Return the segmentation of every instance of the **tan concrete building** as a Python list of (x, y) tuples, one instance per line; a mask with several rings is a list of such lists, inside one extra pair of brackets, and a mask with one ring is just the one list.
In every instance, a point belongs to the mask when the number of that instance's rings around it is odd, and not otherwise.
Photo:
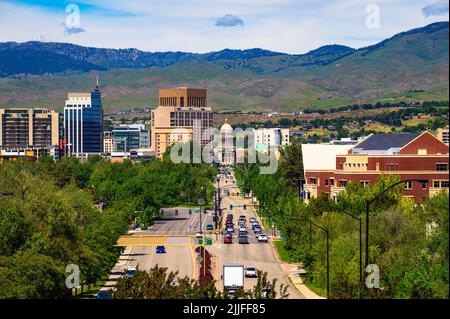
[(207, 128), (212, 128), (213, 114), (212, 109), (207, 106), (207, 93), (206, 89), (197, 89), (184, 87), (159, 89), (159, 105), (151, 114), (151, 149), (155, 152), (157, 157), (161, 157), (170, 145), (177, 142), (183, 142), (194, 141), (204, 146), (212, 140), (207, 132)]
[(55, 111), (44, 108), (37, 108), (33, 109), (23, 108), (12, 108), (10, 109), (0, 109), (0, 149), (13, 151), (39, 149), (48, 149), (52, 146), (59, 146), (59, 114)]
[(114, 152), (115, 152), (114, 147), (113, 140), (113, 136), (111, 131), (104, 131), (103, 140), (104, 151), (102, 151), (106, 154), (110, 154)]
[(437, 136), (438, 140), (439, 140), (444, 143), (444, 144), (449, 145), (449, 129), (448, 127), (446, 128), (439, 128), (437, 131)]

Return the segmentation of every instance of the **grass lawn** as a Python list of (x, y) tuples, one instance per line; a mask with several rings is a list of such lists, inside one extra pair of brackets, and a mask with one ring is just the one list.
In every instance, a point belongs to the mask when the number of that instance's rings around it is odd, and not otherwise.
[(302, 279), (303, 283), (312, 291), (318, 295), (322, 297), (326, 297), (326, 288), (318, 287), (311, 282), (306, 276), (303, 276)]
[(277, 250), (281, 260), (285, 262), (290, 263), (294, 262), (290, 257), (288, 251), (284, 248), (285, 242), (285, 240), (275, 240), (277, 241), (273, 241)]
[(81, 287), (77, 289), (77, 295), (73, 297), (77, 299), (89, 299), (94, 298), (97, 293), (102, 287), (106, 282), (106, 280), (101, 280), (103, 281), (98, 281), (96, 286), (94, 287), (92, 283), (90, 291), (88, 291), (88, 287), (86, 284), (84, 287), (84, 291), (85, 292), (81, 293)]

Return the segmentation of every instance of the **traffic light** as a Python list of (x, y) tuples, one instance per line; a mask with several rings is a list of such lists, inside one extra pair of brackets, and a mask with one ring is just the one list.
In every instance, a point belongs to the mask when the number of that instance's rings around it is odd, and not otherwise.
[(243, 208), (245, 211), (246, 209), (246, 205), (244, 203)]

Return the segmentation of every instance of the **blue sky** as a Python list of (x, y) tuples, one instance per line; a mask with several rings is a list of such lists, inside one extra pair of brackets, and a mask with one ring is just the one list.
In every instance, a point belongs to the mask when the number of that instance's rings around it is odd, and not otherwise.
[[(294, 53), (304, 53), (325, 44), (341, 44), (357, 48), (373, 44), (397, 33), (438, 21), (449, 21), (448, 0), (241, 0), (84, 0), (76, 1), (54, 0), (41, 1), (37, 0), (0, 0), (0, 41), (16, 41), (21, 42), (42, 39), (61, 42), (68, 42), (89, 46), (115, 48), (136, 48), (148, 51), (173, 51), (206, 52), (220, 50), (224, 48), (241, 49), (258, 47), (281, 52)], [(66, 10), (70, 4), (76, 4), (80, 12), (79, 19), (75, 18), (72, 10)]]

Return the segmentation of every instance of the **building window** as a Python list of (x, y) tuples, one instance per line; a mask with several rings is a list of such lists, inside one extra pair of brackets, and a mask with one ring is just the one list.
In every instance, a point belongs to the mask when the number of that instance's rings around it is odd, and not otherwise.
[(347, 181), (345, 180), (340, 180), (339, 183), (339, 187), (346, 187), (347, 185)]
[(410, 190), (412, 189), (412, 181), (407, 181), (405, 184), (405, 189)]
[(326, 187), (330, 186), (329, 185), (329, 180), (327, 179), (325, 179), (325, 183), (324, 181)]
[(449, 181), (441, 181), (441, 187), (444, 188), (449, 188)]
[(440, 181), (433, 181), (433, 187), (435, 188), (439, 188), (440, 186)]
[(427, 149), (418, 149), (418, 155), (427, 155)]
[(334, 179), (330, 179), (330, 182), (331, 186), (334, 186)]
[(309, 184), (314, 185), (318, 184), (317, 183), (317, 179), (315, 178), (310, 178), (309, 180)]
[(436, 170), (439, 171), (447, 171), (448, 169), (448, 165), (445, 163), (440, 163), (436, 164)]

